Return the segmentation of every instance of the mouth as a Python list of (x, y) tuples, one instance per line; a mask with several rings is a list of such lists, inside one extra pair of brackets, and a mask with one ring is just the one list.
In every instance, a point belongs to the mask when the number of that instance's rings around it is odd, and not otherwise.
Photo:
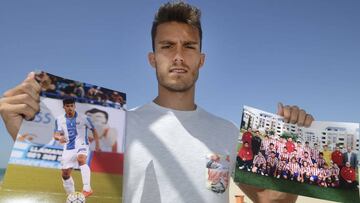
[(171, 73), (175, 73), (182, 74), (189, 72), (184, 68), (173, 68), (172, 69), (171, 68), (169, 72)]

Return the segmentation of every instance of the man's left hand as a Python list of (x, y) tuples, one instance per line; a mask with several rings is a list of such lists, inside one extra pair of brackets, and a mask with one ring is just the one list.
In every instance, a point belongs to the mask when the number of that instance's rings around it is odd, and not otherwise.
[(296, 124), (301, 127), (302, 126), (309, 127), (314, 119), (314, 118), (311, 114), (307, 114), (305, 110), (299, 108), (298, 106), (294, 105), (295, 106), (285, 105), (285, 107), (282, 103), (278, 103), (278, 112), (277, 114), (284, 117), (284, 122), (294, 124)]

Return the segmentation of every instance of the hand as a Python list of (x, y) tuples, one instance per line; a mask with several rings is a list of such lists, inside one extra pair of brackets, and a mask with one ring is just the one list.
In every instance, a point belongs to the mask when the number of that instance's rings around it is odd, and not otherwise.
[(280, 192), (267, 189), (260, 189), (253, 186), (238, 183), (239, 188), (255, 203), (295, 203), (297, 199), (298, 196), (296, 195)]
[(23, 82), (14, 88), (9, 90), (5, 92), (3, 96), (0, 100), (0, 113), (4, 121), (6, 127), (11, 136), (15, 140), (21, 125), (23, 118), (30, 120), (34, 118), (37, 112), (39, 112), (40, 108), (39, 102), (40, 102), (40, 95), (41, 88), (35, 79), (35, 73), (31, 72)]
[(95, 147), (95, 151), (100, 152), (101, 150), (99, 145), (96, 145)]
[(283, 116), (284, 118), (284, 122), (287, 123), (296, 124), (301, 127), (302, 126), (309, 127), (314, 119), (312, 115), (311, 114), (307, 114), (303, 109), (301, 109), (297, 106), (288, 106), (290, 105), (283, 106), (282, 102), (281, 104), (280, 102), (278, 105), (278, 115)]

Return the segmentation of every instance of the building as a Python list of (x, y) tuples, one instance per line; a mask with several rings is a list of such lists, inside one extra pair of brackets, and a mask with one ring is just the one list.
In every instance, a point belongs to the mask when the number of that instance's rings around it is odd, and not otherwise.
[(246, 129), (250, 127), (258, 130), (263, 133), (270, 131), (273, 131), (276, 136), (281, 136), (283, 132), (293, 133), (297, 135), (300, 141), (305, 142), (309, 142), (312, 147), (314, 143), (318, 143), (321, 148), (326, 144), (332, 151), (336, 146), (336, 145), (345, 150), (349, 145), (356, 151), (360, 152), (359, 141), (359, 128), (360, 124), (354, 123), (330, 122), (325, 122), (317, 121), (313, 123), (311, 127), (307, 128), (287, 123), (284, 123), (283, 118), (277, 115), (259, 110), (255, 108), (244, 106), (242, 126), (241, 127)]

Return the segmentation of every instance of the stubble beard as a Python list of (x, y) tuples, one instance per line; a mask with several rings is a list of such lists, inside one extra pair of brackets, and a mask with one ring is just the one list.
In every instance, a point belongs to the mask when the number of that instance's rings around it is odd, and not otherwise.
[(157, 67), (156, 69), (156, 74), (158, 82), (159, 85), (164, 88), (171, 92), (186, 92), (193, 88), (198, 78), (198, 73), (194, 75), (192, 81), (187, 82), (185, 79), (184, 81), (181, 77), (183, 76), (176, 76), (176, 80), (178, 80), (176, 83), (168, 81), (167, 77), (170, 77), (167, 75), (163, 75), (159, 73)]

